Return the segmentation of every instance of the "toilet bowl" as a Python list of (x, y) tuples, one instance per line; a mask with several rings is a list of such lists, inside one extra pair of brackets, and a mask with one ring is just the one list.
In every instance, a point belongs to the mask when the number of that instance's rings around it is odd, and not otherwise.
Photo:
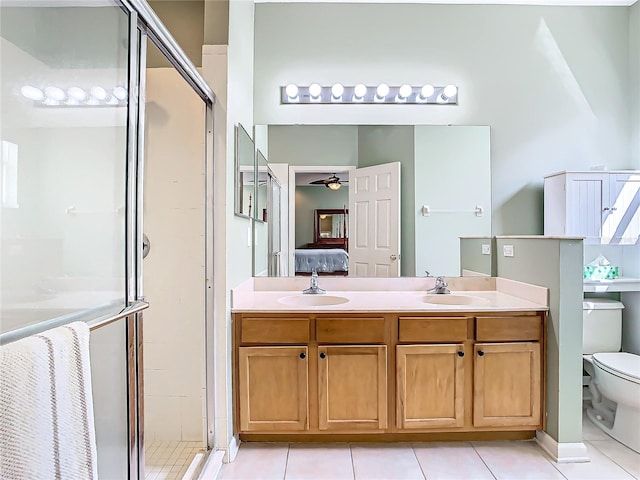
[(635, 451), (640, 453), (640, 355), (622, 352), (594, 353), (590, 360), (593, 373), (589, 387), (592, 397), (592, 407), (587, 409), (588, 418), (606, 433)]
[(610, 436), (634, 450), (640, 453), (640, 355), (620, 351), (622, 342), (622, 303), (608, 299), (588, 299), (583, 304), (583, 365), (590, 378), (588, 384), (591, 397), (591, 406), (587, 408), (587, 416), (593, 423)]

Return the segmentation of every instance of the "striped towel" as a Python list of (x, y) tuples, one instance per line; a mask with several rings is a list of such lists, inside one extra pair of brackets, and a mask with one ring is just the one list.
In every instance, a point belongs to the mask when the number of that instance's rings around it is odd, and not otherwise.
[(0, 348), (0, 479), (5, 480), (97, 480), (97, 459), (89, 355), (89, 329), (84, 322), (77, 322), (13, 342)]

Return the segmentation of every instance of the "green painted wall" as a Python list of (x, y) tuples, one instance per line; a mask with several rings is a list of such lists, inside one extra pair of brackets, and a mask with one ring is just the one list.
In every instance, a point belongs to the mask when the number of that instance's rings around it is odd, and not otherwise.
[[(583, 441), (582, 434), (582, 333), (583, 325), (582, 314), (583, 286), (582, 277), (583, 239), (566, 239), (546, 238), (541, 236), (524, 238), (497, 237), (497, 262), (498, 276), (514, 280), (538, 285), (549, 289), (549, 313), (547, 323), (547, 389), (546, 394), (547, 416), (547, 433), (560, 443), (578, 443)], [(506, 257), (502, 255), (504, 245), (514, 246), (514, 257)]]

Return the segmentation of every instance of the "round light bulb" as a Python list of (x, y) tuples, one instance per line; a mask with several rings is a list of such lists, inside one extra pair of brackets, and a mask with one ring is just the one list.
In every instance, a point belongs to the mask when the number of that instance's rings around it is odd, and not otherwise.
[(327, 187), (332, 190), (336, 190), (340, 189), (341, 185), (341, 183), (337, 182), (333, 183), (331, 183), (327, 184)]
[(295, 84), (290, 84), (286, 86), (285, 91), (285, 92), (289, 98), (296, 98), (298, 95), (298, 88)]
[(119, 102), (117, 98), (113, 96), (110, 96), (106, 103), (113, 106), (118, 105)]
[(93, 86), (90, 91), (91, 95), (97, 99), (100, 100), (105, 100), (107, 96), (107, 93), (105, 89), (99, 86)]
[(344, 92), (344, 88), (342, 84), (338, 83), (337, 83), (332, 86), (331, 90), (332, 96), (335, 98), (341, 98)]
[(310, 96), (314, 98), (318, 98), (321, 94), (322, 90), (322, 88), (318, 83), (314, 83), (309, 86), (309, 92)]
[(443, 90), (443, 93), (445, 97), (449, 98), (455, 96), (457, 92), (457, 87), (454, 85), (446, 85)]
[(78, 87), (70, 87), (67, 91), (68, 97), (77, 101), (82, 101), (86, 99), (88, 95), (87, 94), (84, 90)]
[(48, 98), (56, 101), (60, 101), (64, 100), (65, 96), (64, 92), (61, 88), (53, 86), (49, 86), (45, 88), (45, 94)]
[(379, 85), (378, 86), (376, 90), (376, 95), (380, 98), (384, 98), (388, 95), (389, 91), (389, 86), (383, 83)]
[(411, 95), (412, 91), (412, 87), (408, 84), (404, 84), (399, 88), (398, 95), (400, 98), (405, 99), (407, 98)]
[(363, 84), (356, 84), (354, 88), (354, 96), (359, 99), (362, 99), (365, 95), (367, 91), (367, 87)]
[(429, 84), (422, 86), (420, 95), (425, 99), (426, 99), (432, 95), (433, 95), (434, 91), (434, 87)]
[(42, 90), (38, 88), (28, 85), (26, 85), (21, 88), (21, 92), (23, 96), (29, 99), (36, 101), (40, 101), (44, 99), (44, 94)]
[(117, 99), (122, 100), (126, 100), (128, 95), (128, 94), (127, 90), (123, 87), (122, 86), (118, 86), (113, 89), (113, 94)]

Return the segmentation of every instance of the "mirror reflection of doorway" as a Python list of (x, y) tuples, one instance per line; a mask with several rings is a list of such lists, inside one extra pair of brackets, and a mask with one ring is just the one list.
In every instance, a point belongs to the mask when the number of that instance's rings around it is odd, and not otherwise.
[(166, 60), (154, 44), (149, 41), (146, 75), (146, 98), (144, 180), (144, 230), (152, 246), (143, 262), (144, 295), (150, 306), (144, 318), (143, 332), (144, 346), (144, 407), (145, 475), (146, 479), (165, 478), (182, 478), (189, 471), (194, 472), (207, 453), (205, 402), (205, 264), (205, 143), (204, 138), (205, 104), (192, 88)]

